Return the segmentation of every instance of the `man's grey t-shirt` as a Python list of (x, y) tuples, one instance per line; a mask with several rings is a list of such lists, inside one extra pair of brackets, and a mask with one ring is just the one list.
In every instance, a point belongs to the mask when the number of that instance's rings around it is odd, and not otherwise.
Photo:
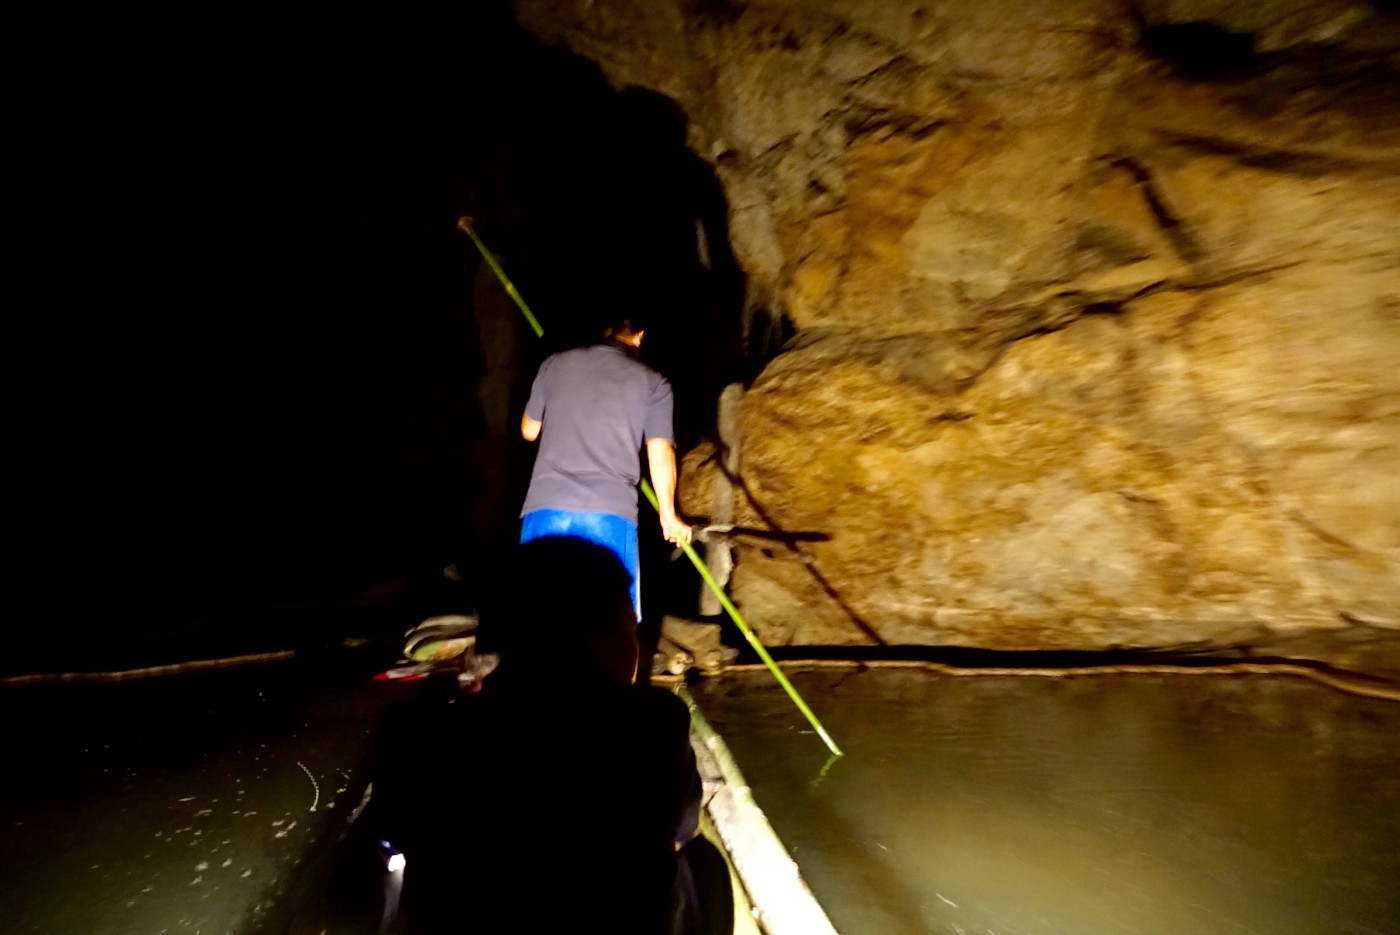
[(655, 439), (674, 440), (672, 429), (673, 395), (668, 381), (633, 357), (621, 342), (610, 342), (553, 354), (543, 362), (533, 384), (524, 415), (543, 423), (540, 445), (522, 515), (540, 509), (614, 514), (636, 522), (638, 514), (636, 487), (640, 477), (640, 452), (644, 441)]

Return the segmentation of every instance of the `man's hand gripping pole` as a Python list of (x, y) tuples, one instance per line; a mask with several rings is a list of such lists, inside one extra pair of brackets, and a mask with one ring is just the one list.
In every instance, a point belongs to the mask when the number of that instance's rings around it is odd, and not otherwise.
[[(687, 556), (745, 638), (817, 733), (834, 756), (844, 755), (818, 719), (776, 663), (725, 593), (689, 541), (682, 539), (677, 543)], [(640, 488), (650, 504), (659, 512), (660, 508), (656, 495), (649, 481), (643, 478)]]

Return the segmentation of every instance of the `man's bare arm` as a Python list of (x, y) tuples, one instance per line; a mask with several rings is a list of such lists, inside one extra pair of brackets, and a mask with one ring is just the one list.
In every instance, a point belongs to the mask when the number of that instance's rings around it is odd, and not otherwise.
[(533, 442), (539, 437), (542, 426), (542, 421), (533, 419), (527, 415), (523, 415), (521, 425), (521, 435), (526, 441)]
[(680, 519), (676, 512), (675, 501), (677, 470), (674, 446), (671, 441), (663, 439), (649, 439), (646, 446), (651, 479), (658, 499), (660, 518), (663, 535), (670, 542), (690, 541), (691, 527)]

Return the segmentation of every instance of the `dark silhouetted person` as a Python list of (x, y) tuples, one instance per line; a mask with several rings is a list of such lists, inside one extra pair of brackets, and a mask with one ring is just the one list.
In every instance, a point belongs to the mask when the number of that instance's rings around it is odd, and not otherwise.
[(396, 737), (388, 759), (374, 779), (374, 799), (383, 836), (405, 854), (402, 922), (408, 932), (515, 933), (596, 931), (656, 935), (695, 931), (689, 870), (678, 875), (678, 849), (695, 836), (700, 804), (700, 783), (688, 737), (689, 714), (681, 700), (661, 688), (634, 683), (639, 659), (627, 571), (607, 549), (576, 538), (546, 537), (520, 547), (511, 580), (501, 583), (505, 610), (484, 605), (479, 645), (500, 655), (500, 664), (477, 695), (432, 706)]

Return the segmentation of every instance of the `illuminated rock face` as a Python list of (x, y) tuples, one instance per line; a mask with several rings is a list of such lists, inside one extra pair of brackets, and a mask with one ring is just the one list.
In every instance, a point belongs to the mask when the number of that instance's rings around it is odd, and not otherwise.
[(1158, 645), (1228, 640), (1252, 628), (1400, 624), (1400, 50), (1400, 18), (1351, 2), (1231, 4), (1220, 0), (1126, 4), (1103, 0), (961, 3), (813, 0), (783, 3), (515, 2), (523, 26), (599, 62), (615, 85), (641, 84), (675, 97), (691, 116), (690, 145), (713, 163), (729, 198), (732, 242), (748, 276), (752, 320), (788, 320), (797, 335), (755, 380), (743, 403), (741, 523), (831, 534), (828, 542), (741, 551), (733, 590), (769, 642), (958, 644), (1017, 648)]

